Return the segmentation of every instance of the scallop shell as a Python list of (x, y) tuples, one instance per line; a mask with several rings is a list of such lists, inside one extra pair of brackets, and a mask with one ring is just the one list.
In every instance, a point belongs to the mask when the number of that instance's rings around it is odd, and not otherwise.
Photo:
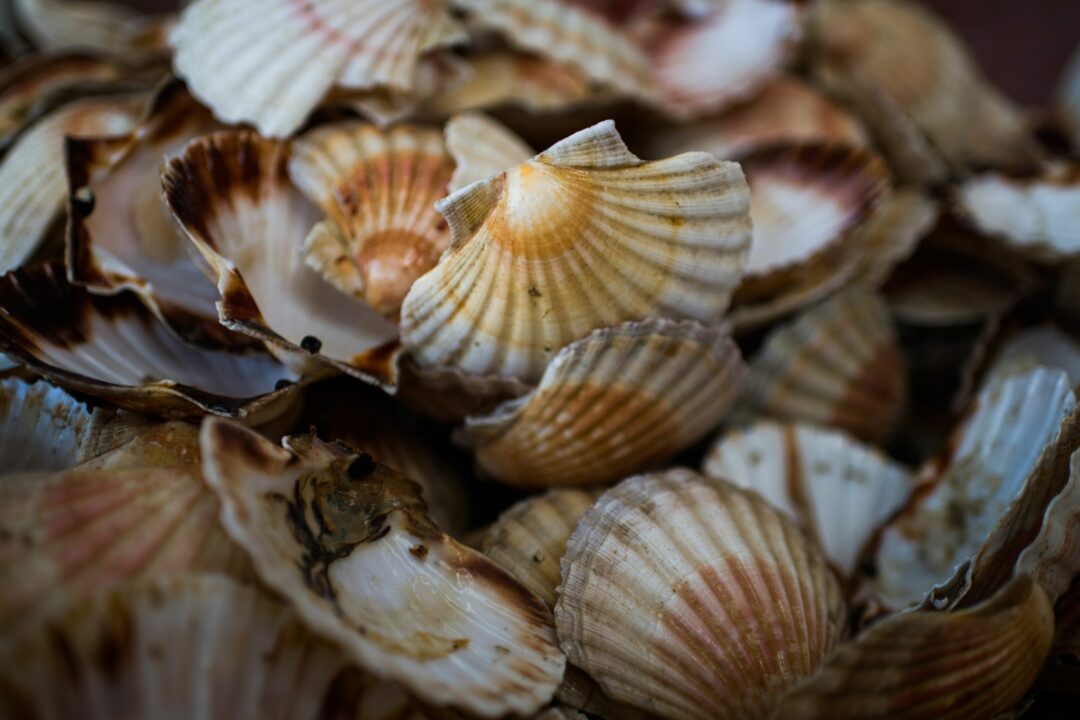
[(284, 450), (239, 425), (209, 421), (203, 427), (204, 470), (223, 503), (223, 521), (230, 534), (250, 553), (262, 580), (287, 597), (308, 625), (341, 646), (361, 667), (384, 678), (395, 680), (427, 702), (453, 705), (480, 717), (498, 717), (508, 713), (528, 714), (549, 701), (563, 672), (564, 659), (556, 647), (550, 616), (543, 603), (487, 559), (446, 536), (427, 518), (417, 484), (364, 456), (310, 437), (287, 437)]
[[(902, 607), (922, 598), (937, 585), (944, 587), (934, 593), (949, 596), (949, 605), (969, 594), (968, 603), (987, 597), (998, 586), (991, 578), (1007, 579), (1018, 555), (1033, 537), (1048, 501), (1064, 483), (1064, 466), (1074, 446), (1080, 444), (1080, 421), (1068, 419), (1076, 414), (1076, 400), (1064, 372), (1040, 367), (1029, 373), (996, 379), (980, 392), (968, 419), (956, 430), (944, 454), (928, 463), (917, 478), (919, 487), (911, 503), (882, 533), (875, 558), (876, 574), (867, 584), (875, 597), (888, 607)], [(1062, 477), (1055, 480), (1052, 467), (1060, 464)], [(946, 585), (955, 572), (956, 579)]]
[(662, 22), (641, 41), (653, 67), (654, 83), (652, 94), (659, 110), (678, 118), (696, 116), (720, 109), (750, 96), (777, 75), (794, 53), (801, 35), (799, 9), (795, 4), (778, 0), (730, 0), (710, 5), (708, 12), (701, 17), (675, 25)]
[(677, 469), (660, 474), (631, 477), (600, 497), (574, 530), (562, 561), (563, 584), (555, 612), (560, 642), (570, 661), (590, 674), (609, 696), (669, 719), (766, 717), (781, 692), (812, 673), (826, 659), (842, 635), (845, 609), (839, 585), (815, 546), (791, 523), (756, 494), (725, 483), (711, 482), (687, 470)]
[(170, 161), (163, 176), (166, 203), (216, 275), (221, 300), (218, 304), (219, 317), (228, 328), (262, 339), (270, 350), (301, 372), (325, 373), (328, 365), (391, 389), (396, 379), (397, 328), (361, 302), (343, 295), (305, 266), (300, 251), (305, 237), (318, 220), (318, 211), (290, 184), (286, 170), (289, 157), (289, 146), (243, 131), (211, 134), (190, 143), (181, 156)]
[(427, 51), (466, 40), (464, 28), (449, 15), (444, 0), (334, 0), (317, 4), (275, 0), (196, 0), (185, 9), (171, 39), (175, 50), (173, 65), (177, 75), (186, 80), (193, 94), (226, 123), (251, 122), (263, 135), (280, 137), (294, 133), (334, 85), (357, 89), (384, 86), (405, 91), (412, 89), (420, 57)]
[(510, 129), (490, 116), (474, 112), (453, 116), (445, 125), (446, 148), (456, 164), (454, 171), (449, 183), (449, 192), (455, 192), (471, 184), (512, 169), (527, 161), (534, 155), (534, 151)]
[(839, 649), (808, 682), (785, 698), (776, 717), (799, 719), (909, 718), (916, 720), (1002, 717), (1022, 698), (1036, 678), (1051, 646), (1054, 623), (1052, 605), (1038, 585), (1025, 577), (1019, 577), (982, 605), (958, 612), (908, 612), (888, 618)]
[(167, 53), (166, 35), (173, 18), (166, 15), (145, 15), (124, 4), (105, 1), (65, 0), (13, 0), (13, 5), (20, 27), (33, 41), (37, 47), (46, 50), (82, 49), (112, 55), (126, 59), (150, 57)]
[(739, 400), (743, 415), (761, 415), (840, 428), (864, 440), (879, 442), (890, 438), (898, 427), (907, 407), (908, 385), (903, 354), (887, 307), (878, 295), (858, 287), (836, 295), (771, 332), (756, 356), (750, 361), (750, 373)]
[(296, 398), (297, 378), (270, 357), (258, 355), (239, 355), (199, 349), (180, 341), (131, 294), (96, 296), (67, 283), (62, 266), (49, 264), (21, 270), (0, 278), (0, 348), (11, 357), (61, 386), (108, 400), (134, 412), (165, 418), (194, 417), (209, 413), (248, 418), (249, 422), (265, 421), (284, 411)]
[(450, 233), (443, 218), (434, 210), (434, 203), (445, 196), (454, 163), (444, 146), (442, 132), (400, 124), (387, 132), (367, 124), (352, 122), (318, 127), (295, 141), (288, 171), (297, 187), (328, 216), (315, 227), (304, 242), (305, 262), (341, 291), (358, 298), (388, 317), (397, 317), (401, 302), (415, 280), (434, 266), (450, 241)]
[(474, 448), (477, 462), (488, 473), (514, 486), (539, 487), (604, 484), (656, 465), (695, 443), (718, 425), (734, 401), (745, 368), (738, 350), (724, 329), (708, 328), (692, 321), (677, 322), (655, 319), (598, 330), (561, 350), (549, 364), (535, 392), (504, 404), (487, 417), (467, 417), (463, 431), (465, 441)]
[(519, 167), (460, 190), (436, 205), (449, 222), (454, 239), (438, 266), (415, 283), (402, 308), (402, 339), (421, 366), (455, 365), (472, 374), (497, 374), (537, 381), (549, 359), (565, 345), (597, 328), (652, 316), (691, 318), (710, 323), (722, 315), (742, 267), (750, 240), (747, 191), (737, 164), (719, 162), (702, 152), (655, 162), (644, 163), (629, 152), (609, 120), (563, 140)]
[(906, 260), (914, 253), (920, 242), (936, 226), (940, 213), (940, 204), (929, 197), (921, 190), (912, 188), (898, 188), (889, 193), (866, 220), (854, 230), (853, 243), (863, 250), (863, 263), (858, 276), (860, 281), (873, 286), (881, 286), (889, 279), (895, 266)]
[(771, 82), (749, 101), (731, 108), (718, 117), (674, 128), (670, 132), (656, 133), (649, 141), (650, 154), (660, 157), (701, 149), (723, 159), (735, 159), (772, 145), (799, 143), (836, 143), (865, 148), (869, 143), (867, 134), (858, 120), (805, 82), (792, 76), (781, 76)]
[(1074, 389), (1080, 387), (1080, 343), (1074, 338), (1050, 326), (1043, 326), (1024, 329), (1009, 337), (1000, 347), (990, 363), (985, 375), (989, 378), (1019, 373), (1040, 366), (1059, 368), (1067, 373), (1069, 383)]
[(418, 412), (445, 424), (457, 424), (470, 415), (484, 415), (492, 412), (503, 403), (528, 393), (534, 387), (512, 377), (471, 375), (456, 367), (436, 366), (429, 368), (420, 368), (407, 355), (401, 366), (401, 376), (398, 397), (405, 405)]
[(703, 462), (705, 475), (755, 491), (793, 520), (820, 545), (827, 557), (843, 576), (850, 576), (873, 533), (906, 504), (914, 483), (912, 473), (874, 448), (863, 445), (843, 433), (807, 425), (762, 422), (745, 429), (732, 431), (716, 439)]
[(118, 471), (142, 469), (189, 467), (197, 469), (200, 461), (197, 426), (181, 421), (170, 421), (154, 425), (146, 424), (135, 426), (125, 442), (115, 444), (112, 448), (79, 464), (75, 469), (82, 471), (101, 470)]
[(69, 470), (60, 474), (0, 475), (0, 588), (0, 622), (4, 646), (39, 620), (129, 578), (172, 575), (197, 572), (229, 572), (243, 577), (251, 574), (244, 552), (230, 541), (218, 522), (218, 501), (201, 479), (197, 465), (119, 470)]
[(0, 161), (0, 272), (7, 272), (25, 263), (36, 251), (63, 207), (65, 194), (64, 164), (63, 160), (65, 136), (84, 136), (124, 132), (134, 123), (138, 103), (132, 99), (101, 98), (84, 100), (64, 105), (43, 118), (21, 135)]
[(18, 716), (49, 718), (77, 717), (94, 720), (118, 718), (200, 718), (204, 720), (253, 720), (276, 717), (300, 720), (333, 717), (373, 720), (401, 716), (407, 701), (399, 690), (354, 671), (338, 648), (307, 630), (288, 608), (258, 590), (223, 577), (195, 576), (129, 583), (94, 598), (41, 625), (5, 657), (0, 685), (0, 703)]
[(1037, 536), (1022, 552), (1017, 562), (1017, 571), (1034, 579), (1046, 592), (1051, 602), (1055, 602), (1067, 592), (1074, 578), (1080, 574), (1080, 545), (1077, 540), (1080, 536), (1080, 450), (1074, 450), (1069, 458), (1069, 474), (1064, 486), (1047, 507)]
[(1008, 246), (1033, 259), (1054, 262), (1080, 256), (1080, 239), (1076, 230), (1076, 222), (1080, 214), (1080, 162), (1045, 165), (1035, 177), (1012, 177), (999, 173), (987, 173), (965, 181), (955, 191), (955, 208), (981, 233), (1003, 240)]
[(71, 280), (101, 295), (129, 289), (135, 291), (158, 316), (184, 336), (204, 343), (239, 344), (247, 339), (230, 333), (219, 324), (214, 306), (218, 293), (200, 266), (193, 261), (193, 252), (185, 236), (173, 225), (172, 218), (161, 197), (160, 176), (164, 161), (178, 154), (190, 140), (218, 127), (209, 114), (190, 97), (179, 82), (169, 83), (161, 88), (143, 119), (126, 135), (69, 140), (66, 147), (69, 202), (69, 222), (67, 228), (67, 263)]
[(556, 590), (561, 580), (559, 564), (573, 529), (599, 495), (597, 490), (558, 489), (520, 501), (502, 513), (487, 530), (483, 538), (481, 548), (486, 555), (505, 569), (527, 589), (543, 600), (550, 608), (555, 606)]

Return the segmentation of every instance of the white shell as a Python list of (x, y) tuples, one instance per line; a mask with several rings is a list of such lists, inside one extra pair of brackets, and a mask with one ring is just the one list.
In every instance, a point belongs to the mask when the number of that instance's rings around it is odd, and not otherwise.
[(449, 184), (449, 192), (453, 193), (468, 185), (511, 169), (527, 161), (534, 155), (534, 151), (510, 129), (491, 117), (478, 112), (470, 112), (452, 117), (445, 125), (446, 148), (457, 163)]

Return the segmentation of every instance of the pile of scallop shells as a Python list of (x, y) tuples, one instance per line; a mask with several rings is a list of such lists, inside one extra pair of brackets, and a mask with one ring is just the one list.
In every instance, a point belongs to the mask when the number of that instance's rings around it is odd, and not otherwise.
[(195, 0), (164, 17), (85, 0), (13, 0), (0, 9), (0, 304), (0, 718), (737, 718), (1044, 718), (1080, 695), (1080, 53), (1054, 107), (1020, 108), (991, 85), (953, 29), (913, 0)]

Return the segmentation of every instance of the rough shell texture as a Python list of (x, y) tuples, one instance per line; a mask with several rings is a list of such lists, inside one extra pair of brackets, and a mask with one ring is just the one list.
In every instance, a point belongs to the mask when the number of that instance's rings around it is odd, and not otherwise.
[(563, 585), (555, 612), (559, 638), (569, 660), (589, 673), (611, 697), (668, 718), (735, 718), (766, 716), (784, 689), (814, 672), (843, 634), (844, 606), (838, 583), (815, 546), (789, 521), (756, 494), (724, 483), (712, 483), (686, 470), (676, 469), (662, 474), (631, 477), (603, 495), (578, 524), (562, 561)]
[(256, 720), (269, 717), (304, 719), (343, 717), (370, 720), (389, 717), (407, 703), (400, 692), (376, 683), (349, 667), (345, 657), (336, 647), (307, 630), (287, 607), (254, 588), (225, 578), (205, 575), (129, 583), (95, 598), (39, 626), (25, 641), (3, 658), (0, 704), (15, 717), (110, 719), (119, 716), (137, 718), (202, 718), (206, 720)]
[(840, 428), (864, 440), (881, 441), (889, 439), (899, 425), (907, 406), (908, 386), (903, 354), (887, 307), (877, 294), (858, 288), (838, 294), (771, 332), (750, 364), (750, 374), (740, 397), (740, 411), (749, 416), (761, 415)]
[(598, 330), (561, 350), (546, 369), (536, 391), (498, 407), (491, 416), (467, 418), (464, 429), (465, 440), (474, 448), (477, 462), (488, 473), (510, 484), (535, 487), (605, 484), (656, 465), (696, 442), (719, 424), (733, 402), (745, 369), (737, 348), (723, 329), (708, 328), (692, 321), (647, 320)]
[[(266, 355), (240, 355), (199, 349), (176, 338), (132, 293), (99, 297), (67, 283), (62, 266), (47, 263), (0, 277), (0, 348), (11, 357), (62, 386), (109, 400), (124, 408), (157, 417), (191, 417), (211, 413), (265, 421), (285, 410), (296, 397), (296, 376)], [(280, 380), (290, 381), (288, 387), (276, 387)]]
[(405, 91), (412, 89), (419, 59), (426, 51), (465, 40), (464, 28), (449, 16), (443, 0), (333, 0), (316, 4), (282, 0), (196, 0), (185, 9), (171, 39), (175, 50), (173, 65), (177, 74), (186, 80), (192, 92), (223, 120), (230, 123), (250, 122), (265, 136), (285, 136), (294, 132), (334, 85), (362, 89), (382, 85)]
[(490, 561), (446, 536), (428, 520), (418, 485), (367, 457), (308, 437), (287, 438), (284, 450), (239, 425), (210, 421), (203, 425), (202, 445), (205, 473), (223, 501), (223, 521), (230, 534), (249, 552), (262, 579), (288, 598), (308, 625), (339, 644), (363, 669), (400, 683), (429, 703), (453, 705), (485, 718), (536, 711), (550, 699), (563, 672), (564, 660), (555, 643), (550, 615), (543, 603)]
[(875, 717), (901, 717), (916, 720), (995, 718), (1012, 709), (1033, 683), (1051, 646), (1054, 623), (1052, 606), (1044, 592), (1027, 577), (1019, 577), (987, 602), (970, 609), (951, 613), (922, 611), (903, 613), (884, 620), (838, 650), (810, 681), (786, 697), (777, 717), (797, 719), (849, 719)]
[(452, 366), (420, 367), (406, 356), (401, 366), (402, 376), (400, 382), (399, 395), (402, 402), (414, 410), (447, 424), (457, 424), (470, 415), (483, 415), (492, 412), (504, 402), (522, 396), (532, 390), (533, 386), (511, 377), (487, 375), (472, 375)]
[(218, 313), (225, 326), (264, 340), (269, 349), (298, 371), (325, 372), (327, 363), (370, 382), (392, 387), (396, 379), (397, 328), (365, 304), (338, 292), (304, 264), (299, 248), (318, 218), (318, 211), (290, 183), (286, 170), (289, 157), (288, 145), (245, 132), (213, 133), (189, 144), (181, 157), (171, 160), (163, 177), (166, 202), (216, 275), (219, 295)]
[(653, 316), (715, 320), (725, 311), (730, 292), (737, 281), (750, 243), (747, 188), (737, 165), (720, 163), (705, 153), (690, 153), (663, 161), (643, 162), (630, 153), (609, 120), (559, 142), (527, 163), (454, 193), (436, 205), (449, 221), (454, 240), (438, 266), (415, 283), (402, 308), (402, 338), (420, 365), (455, 365), (470, 373), (511, 375), (535, 382), (546, 364), (561, 348), (596, 328)]
[(197, 426), (183, 421), (172, 421), (156, 424), (145, 422), (134, 426), (129, 439), (79, 464), (75, 470), (112, 470), (117, 471), (137, 469), (172, 468), (182, 466), (197, 468), (200, 461)]
[(527, 161), (534, 155), (534, 151), (511, 130), (494, 119), (481, 113), (471, 112), (452, 117), (445, 125), (446, 146), (456, 165), (449, 184), (449, 192), (455, 192), (475, 182), (483, 180), (511, 169)]
[(328, 218), (314, 227), (304, 242), (305, 262), (341, 291), (358, 298), (385, 315), (396, 318), (401, 302), (415, 280), (434, 266), (449, 243), (451, 234), (442, 217), (434, 210), (434, 203), (447, 195), (447, 186), (455, 165), (444, 145), (441, 132), (401, 124), (386, 132), (368, 124), (351, 122), (321, 126), (295, 140), (288, 170), (296, 186), (325, 212)]
[(784, 425), (764, 421), (743, 430), (735, 430), (719, 438), (710, 449), (703, 464), (704, 474), (757, 492), (773, 505), (798, 523), (809, 536), (817, 541), (832, 564), (845, 576), (850, 576), (872, 535), (905, 504), (913, 486), (913, 474), (874, 448), (863, 445), (843, 433), (802, 425)]
[(1017, 562), (1018, 571), (1031, 577), (1043, 587), (1052, 603), (1065, 594), (1074, 578), (1080, 573), (1080, 449), (1072, 453), (1069, 463), (1069, 477), (1064, 487), (1048, 505), (1038, 535), (1023, 552)]

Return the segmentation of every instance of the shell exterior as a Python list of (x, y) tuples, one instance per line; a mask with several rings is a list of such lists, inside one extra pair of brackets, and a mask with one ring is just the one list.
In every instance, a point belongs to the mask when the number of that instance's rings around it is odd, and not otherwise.
[(185, 79), (193, 94), (214, 111), (215, 115), (227, 123), (251, 122), (263, 136), (283, 137), (294, 132), (334, 85), (357, 89), (381, 86), (407, 91), (412, 89), (420, 57), (429, 50), (465, 40), (464, 28), (448, 14), (446, 4), (441, 0), (332, 0), (316, 4), (279, 0), (196, 0), (185, 9), (171, 39), (175, 52), (172, 63), (177, 75)]
[(0, 702), (16, 716), (50, 718), (77, 717), (95, 720), (122, 717), (157, 718), (201, 718), (205, 720), (256, 720), (269, 717), (308, 719), (335, 717), (375, 720), (401, 716), (408, 702), (400, 690), (354, 671), (338, 648), (306, 629), (288, 608), (255, 588), (223, 577), (201, 575), (129, 583), (96, 597), (39, 626), (4, 658)]
[(511, 377), (486, 375), (471, 375), (453, 366), (436, 366), (422, 369), (407, 357), (401, 367), (402, 374), (399, 390), (399, 399), (412, 409), (446, 424), (457, 424), (470, 415), (484, 415), (492, 412), (504, 402), (524, 395), (532, 390), (533, 386)]
[(124, 132), (134, 123), (137, 110), (137, 101), (131, 98), (98, 98), (78, 101), (65, 105), (50, 113), (21, 135), (0, 161), (0, 272), (6, 272), (22, 265), (34, 254), (64, 206), (65, 184), (63, 159), (65, 136), (88, 136)]
[(263, 581), (288, 598), (308, 625), (343, 648), (364, 670), (401, 683), (428, 703), (453, 705), (477, 716), (491, 717), (536, 711), (550, 699), (563, 673), (564, 659), (556, 646), (550, 615), (543, 603), (490, 561), (446, 536), (427, 518), (418, 485), (367, 457), (309, 437), (286, 438), (284, 450), (239, 425), (210, 421), (203, 425), (202, 445), (205, 473), (223, 501), (223, 521), (231, 536), (249, 552)]
[(744, 263), (750, 239), (747, 189), (737, 164), (719, 162), (705, 153), (690, 153), (657, 162), (643, 162), (630, 153), (609, 120), (575, 134), (514, 169), (462, 189), (437, 204), (453, 231), (451, 246), (438, 265), (414, 284), (402, 307), (402, 340), (421, 366), (455, 365), (472, 374), (510, 375), (534, 382), (558, 350), (594, 329), (653, 316), (715, 321), (721, 316)]
[(859, 272), (859, 279), (869, 285), (881, 286), (888, 280), (894, 267), (907, 259), (914, 253), (920, 242), (934, 227), (940, 215), (941, 205), (916, 188), (897, 188), (887, 195), (868, 218), (855, 230), (853, 243), (863, 250), (863, 266)]
[(78, 0), (73, 2), (62, 0), (13, 0), (13, 6), (21, 28), (33, 40), (36, 47), (46, 50), (60, 50), (77, 49), (93, 51), (127, 58), (153, 56), (167, 53), (166, 30), (172, 21), (171, 17), (163, 15), (153, 16), (145, 15), (121, 3)]
[(662, 22), (657, 25), (655, 38), (648, 32), (642, 42), (652, 64), (654, 76), (653, 95), (659, 109), (673, 116), (683, 118), (717, 110), (748, 97), (779, 74), (796, 49), (801, 33), (798, 6), (781, 0), (729, 0), (722, 3), (712, 3), (705, 16), (673, 26)]
[(188, 95), (181, 84), (174, 81), (161, 88), (143, 119), (126, 135), (69, 140), (66, 149), (70, 220), (67, 227), (67, 262), (72, 280), (96, 293), (113, 293), (128, 289), (137, 292), (157, 315), (184, 335), (200, 342), (236, 343), (235, 337), (219, 325), (214, 305), (217, 290), (194, 260), (188, 241), (176, 227), (162, 199), (159, 179), (164, 162), (178, 154), (191, 139), (217, 128), (209, 114)]
[(0, 545), (0, 626), (5, 646), (37, 621), (128, 578), (211, 572), (251, 576), (250, 567), (242, 550), (230, 541), (218, 521), (218, 500), (201, 479), (197, 465), (113, 470), (70, 470), (57, 474), (3, 475), (0, 479), (0, 529), (4, 530)]
[(848, 719), (878, 717), (898, 717), (926, 720), (998, 717), (1012, 709), (1034, 682), (1052, 644), (1054, 621), (1052, 605), (1039, 585), (1021, 576), (983, 604), (960, 612), (907, 612), (890, 617), (858, 636), (854, 641), (841, 647), (813, 678), (784, 699), (776, 717), (799, 719)]
[(779, 693), (814, 672), (843, 634), (844, 606), (839, 585), (815, 546), (789, 521), (756, 494), (725, 483), (711, 482), (689, 471), (677, 468), (660, 474), (631, 477), (603, 495), (584, 516), (571, 537), (562, 561), (563, 584), (555, 612), (560, 642), (570, 662), (587, 671), (610, 697), (667, 718), (738, 718), (767, 716)]
[(870, 144), (867, 134), (857, 119), (804, 81), (788, 76), (781, 76), (768, 84), (750, 100), (728, 110), (718, 117), (675, 128), (670, 131), (656, 134), (649, 144), (651, 155), (660, 157), (695, 150), (703, 150), (723, 159), (735, 159), (772, 145), (798, 143), (840, 143), (862, 148)]
[[(1003, 557), (1002, 547), (1023, 538), (1025, 524), (1041, 522), (1049, 485), (1060, 488), (1064, 478), (1048, 484), (1039, 477), (1048, 469), (1039, 458), (1063, 454), (1059, 446), (1080, 443), (1071, 422), (1065, 423), (1077, 405), (1064, 372), (1039, 367), (1030, 373), (997, 379), (979, 393), (969, 418), (956, 430), (943, 456), (928, 463), (918, 477), (919, 487), (910, 505), (883, 531), (875, 557), (876, 574), (868, 586), (884, 605), (896, 608), (918, 601), (936, 585), (944, 584), (956, 571), (959, 590), (945, 590), (953, 601), (971, 592), (972, 574), (996, 562), (991, 574), (1007, 578), (1017, 555), (1026, 543), (1009, 551), (1013, 557)], [(978, 577), (978, 597), (988, 597), (985, 580)], [(1061, 460), (1067, 463), (1068, 451)]]
[[(243, 417), (252, 422), (270, 419), (283, 411), (296, 399), (297, 377), (266, 355), (239, 355), (196, 348), (178, 339), (133, 295), (96, 296), (67, 283), (62, 266), (49, 264), (13, 272), (0, 279), (0, 348), (11, 357), (61, 386), (108, 400), (124, 408), (152, 416), (169, 418), (196, 417), (208, 413)], [(286, 387), (277, 386), (280, 380), (289, 381)]]
[(308, 198), (321, 207), (328, 217), (309, 234), (304, 244), (305, 262), (335, 286), (390, 317), (396, 317), (403, 299), (415, 280), (434, 266), (451, 240), (445, 221), (434, 209), (434, 203), (445, 196), (454, 164), (438, 131), (401, 124), (386, 132), (367, 124), (352, 122), (321, 126), (296, 140), (288, 166), (292, 180)]
[(560, 583), (560, 561), (574, 527), (599, 495), (599, 490), (559, 489), (522, 500), (505, 511), (487, 530), (482, 541), (481, 550), (490, 558), (509, 572), (527, 589), (543, 600), (550, 608), (555, 606), (556, 590)]
[(999, 238), (1019, 252), (1035, 259), (1054, 262), (1080, 256), (1080, 239), (1076, 231), (1076, 222), (1080, 214), (1080, 161), (1066, 164), (1046, 165), (1036, 177), (1013, 177), (998, 173), (989, 173), (967, 180), (956, 189), (955, 202), (958, 211), (983, 234)]
[(1055, 602), (1067, 592), (1073, 580), (1080, 572), (1080, 482), (1080, 450), (1075, 450), (1070, 457), (1068, 479), (1062, 489), (1048, 505), (1037, 536), (1023, 551), (1017, 562), (1018, 572), (1032, 577), (1046, 592), (1051, 602)]
[(451, 118), (445, 125), (446, 146), (456, 165), (449, 183), (449, 192), (455, 192), (471, 184), (499, 174), (526, 162), (534, 155), (534, 151), (510, 129), (496, 120), (482, 113), (468, 112)]
[(1080, 343), (1074, 338), (1050, 326), (1043, 326), (1023, 330), (1009, 337), (999, 348), (990, 362), (985, 374), (987, 378), (1020, 373), (1041, 366), (1059, 368), (1066, 372), (1069, 384), (1074, 388), (1080, 387)]
[(652, 320), (601, 329), (561, 350), (549, 364), (536, 391), (498, 407), (490, 416), (466, 418), (463, 437), (474, 449), (477, 463), (488, 473), (512, 485), (539, 487), (604, 484), (659, 464), (694, 443), (718, 425), (731, 406), (746, 370), (737, 348), (724, 329), (708, 328), (692, 321)]
[(852, 574), (861, 555), (872, 535), (906, 503), (914, 483), (912, 473), (874, 448), (863, 445), (841, 432), (803, 425), (762, 422), (743, 430), (734, 430), (720, 437), (711, 447), (703, 463), (704, 474), (757, 492), (774, 506), (798, 523), (808, 535), (817, 541), (832, 564), (846, 577)]
[(189, 467), (197, 469), (200, 461), (197, 426), (183, 421), (170, 421), (154, 425), (148, 424), (136, 426), (129, 439), (79, 464), (75, 469), (82, 471), (103, 470), (116, 471), (164, 468)]
[(181, 156), (170, 161), (163, 176), (166, 203), (215, 274), (221, 300), (218, 304), (219, 317), (227, 327), (263, 340), (269, 349), (299, 372), (326, 373), (327, 363), (365, 380), (391, 388), (396, 380), (397, 328), (365, 304), (338, 292), (304, 264), (300, 251), (305, 237), (318, 219), (318, 211), (290, 184), (286, 170), (290, 151), (286, 144), (243, 131), (211, 134), (190, 143)]
[(766, 338), (762, 347), (750, 363), (750, 374), (740, 397), (740, 411), (751, 416), (761, 415), (840, 428), (863, 440), (882, 441), (892, 437), (907, 408), (908, 386), (903, 354), (887, 307), (878, 295), (861, 288), (854, 288), (841, 293), (810, 309), (792, 321), (777, 327)]

